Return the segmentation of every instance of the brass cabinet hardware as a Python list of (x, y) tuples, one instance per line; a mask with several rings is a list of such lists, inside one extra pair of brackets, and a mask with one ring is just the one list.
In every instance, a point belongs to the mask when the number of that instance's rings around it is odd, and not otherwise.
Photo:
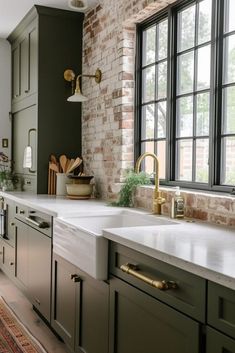
[(75, 282), (81, 282), (81, 278), (76, 274), (71, 274), (70, 276), (71, 280), (73, 280), (73, 282), (77, 283)]
[(12, 266), (14, 265), (14, 262), (9, 262), (9, 265)]
[(133, 276), (154, 287), (155, 288), (162, 290), (175, 289), (177, 288), (177, 286), (176, 282), (172, 281), (168, 281), (164, 280), (160, 281), (152, 279), (138, 272), (138, 266), (128, 263), (127, 264), (121, 265), (120, 268), (122, 271)]
[(13, 226), (16, 224), (13, 222), (11, 222), (10, 225)]

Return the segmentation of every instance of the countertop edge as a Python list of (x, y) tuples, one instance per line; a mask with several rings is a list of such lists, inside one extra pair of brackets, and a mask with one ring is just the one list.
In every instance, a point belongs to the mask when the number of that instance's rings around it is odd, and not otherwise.
[(185, 271), (196, 275), (205, 279), (216, 283), (231, 289), (235, 290), (235, 278), (228, 276), (205, 267), (203, 267), (194, 263), (155, 249), (147, 247), (138, 243), (112, 233), (108, 231), (104, 231), (103, 234), (105, 238), (112, 241), (122, 245), (128, 247), (141, 253), (174, 266), (181, 269)]

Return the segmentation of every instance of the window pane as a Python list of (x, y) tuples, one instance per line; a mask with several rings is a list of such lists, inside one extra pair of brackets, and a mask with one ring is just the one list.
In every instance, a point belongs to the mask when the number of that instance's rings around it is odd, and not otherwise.
[(229, 185), (235, 185), (235, 152), (234, 154), (235, 148), (235, 137), (227, 137), (222, 139), (222, 176), (221, 174), (222, 179), (222, 184)]
[(178, 44), (177, 42), (178, 52), (182, 51), (193, 47), (195, 43), (195, 5), (193, 5), (182, 11), (178, 13)]
[(232, 35), (224, 39), (224, 83), (228, 83), (235, 82), (235, 35)]
[(177, 102), (177, 137), (188, 137), (192, 136), (193, 132), (193, 98), (194, 97), (191, 96), (187, 97), (183, 97), (178, 99)]
[[(141, 166), (141, 170), (142, 170), (149, 174), (153, 176), (154, 168), (154, 161), (152, 157), (147, 157), (142, 161)], [(147, 152), (154, 153), (154, 142), (146, 142), (141, 144), (141, 153)]]
[(197, 106), (196, 110), (197, 112), (196, 119), (197, 117), (196, 124), (196, 135), (199, 136), (204, 136), (209, 135), (209, 124), (210, 98), (210, 94), (208, 93), (197, 94), (196, 101)]
[(204, 43), (205, 42), (210, 41), (211, 37), (211, 0), (204, 0), (199, 3), (199, 11), (198, 30), (198, 44)]
[(235, 133), (235, 86), (230, 86), (232, 87), (228, 87), (223, 90), (223, 133), (226, 134), (231, 133)]
[(159, 175), (160, 179), (165, 179), (165, 168), (166, 150), (166, 142), (164, 141), (158, 141), (157, 144), (157, 154), (159, 161)]
[(224, 19), (225, 27), (225, 32), (229, 32), (235, 30), (235, 1), (233, 0), (225, 0), (225, 21)]
[(155, 66), (152, 66), (143, 70), (143, 89), (142, 96), (143, 102), (146, 102), (154, 100), (155, 94)]
[(147, 105), (142, 108), (142, 117), (141, 134), (141, 138), (142, 140), (147, 139), (153, 139), (154, 137), (155, 118), (154, 108), (154, 104), (149, 104), (151, 105)]
[(167, 94), (167, 63), (166, 61), (157, 65), (157, 73), (158, 77), (157, 88), (157, 99), (166, 98)]
[(177, 143), (177, 173), (178, 171), (177, 179), (179, 180), (192, 181), (192, 141), (191, 139), (189, 140), (179, 140)]
[(209, 167), (208, 163), (209, 155), (209, 140), (207, 139), (200, 139), (196, 140), (196, 182), (208, 183), (208, 175)]
[(178, 85), (177, 93), (180, 94), (188, 93), (193, 91), (194, 70), (194, 53), (192, 50), (191, 52), (181, 55), (178, 58)]
[(210, 65), (211, 59), (210, 55), (211, 51), (211, 46), (209, 45), (198, 49), (197, 55), (198, 53), (198, 59), (197, 78), (197, 88), (198, 90), (202, 89), (206, 89), (210, 87)]
[(143, 66), (150, 64), (154, 62), (155, 62), (156, 44), (156, 26), (152, 27), (143, 32)]
[(166, 58), (167, 56), (168, 35), (168, 20), (164, 20), (157, 25), (158, 33), (158, 39), (157, 56), (158, 60), (161, 60)]
[(166, 137), (166, 101), (164, 101), (156, 104), (158, 124), (157, 125), (157, 138), (162, 138)]

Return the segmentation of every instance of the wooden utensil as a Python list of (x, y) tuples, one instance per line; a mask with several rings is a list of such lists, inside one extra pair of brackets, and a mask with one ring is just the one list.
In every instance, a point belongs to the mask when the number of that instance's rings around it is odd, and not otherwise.
[(61, 155), (59, 158), (60, 163), (63, 173), (67, 172), (66, 171), (67, 158), (66, 155)]
[(51, 190), (51, 173), (50, 164), (48, 167), (48, 193), (50, 196)]
[(59, 173), (59, 169), (57, 165), (54, 163), (50, 162), (49, 165), (50, 169), (57, 173)]
[(72, 165), (67, 172), (67, 174), (71, 172), (75, 169), (82, 163), (82, 159), (81, 159), (78, 157), (77, 157)]
[(65, 170), (65, 172), (66, 174), (69, 167), (70, 163), (70, 159), (68, 157), (67, 160)]
[(55, 156), (56, 155), (51, 154), (50, 157), (50, 161), (55, 164), (57, 165), (57, 160)]
[(68, 166), (66, 170), (66, 174), (68, 174), (70, 169), (74, 163), (75, 161), (76, 160), (72, 158), (70, 161)]

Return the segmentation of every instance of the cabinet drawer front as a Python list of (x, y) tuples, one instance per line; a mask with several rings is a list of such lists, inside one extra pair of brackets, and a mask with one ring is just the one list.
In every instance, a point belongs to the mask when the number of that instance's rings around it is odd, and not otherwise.
[(206, 352), (209, 353), (235, 353), (235, 341), (232, 339), (222, 334), (211, 328), (207, 327), (207, 331)]
[(109, 353), (164, 353), (199, 353), (199, 328), (200, 324), (148, 295), (126, 283), (116, 278), (112, 278), (110, 282), (110, 348)]
[[(182, 270), (163, 262), (140, 253), (131, 249), (115, 243), (111, 243), (110, 256), (110, 273), (139, 288), (154, 297), (157, 298), (184, 313), (202, 322), (205, 322), (206, 283), (206, 281), (201, 278)], [(178, 287), (174, 289), (162, 290), (153, 287), (142, 280), (124, 272), (119, 268), (123, 265), (127, 264), (138, 265), (138, 273), (152, 279), (159, 281), (174, 281)]]
[(208, 286), (208, 323), (212, 326), (216, 328), (234, 338), (235, 338), (235, 291), (209, 281)]

